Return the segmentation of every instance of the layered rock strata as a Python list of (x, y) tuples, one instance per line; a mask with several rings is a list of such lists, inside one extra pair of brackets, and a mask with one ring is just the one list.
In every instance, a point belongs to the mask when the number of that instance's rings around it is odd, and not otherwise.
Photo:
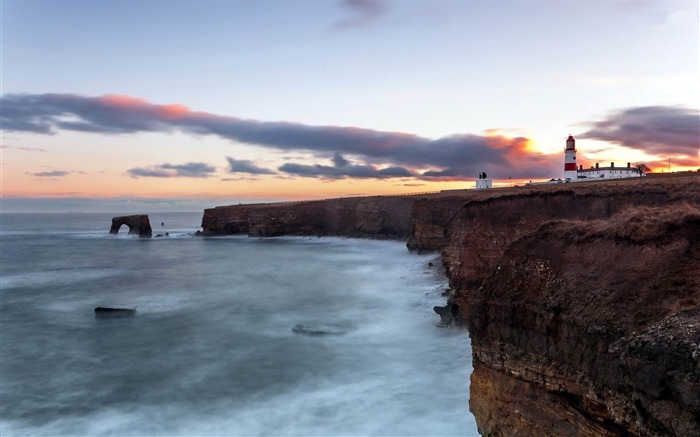
[(474, 371), (472, 375), (470, 407), (483, 435), (572, 435), (595, 436), (618, 435), (700, 435), (699, 373), (700, 343), (698, 209), (700, 202), (700, 175), (685, 176), (472, 191), (423, 196), (351, 198), (269, 205), (241, 205), (206, 209), (202, 224), (205, 234), (294, 235), (335, 235), (355, 237), (406, 239), (409, 250), (441, 252), (451, 291), (447, 307), (435, 307), (442, 320), (469, 327), (473, 348)]
[(474, 369), (471, 379), (471, 407), (482, 435), (593, 435), (700, 435), (700, 208), (688, 205), (653, 208), (632, 208), (607, 220), (550, 222), (510, 245), (482, 286), (471, 292), (466, 317), (472, 341)]
[(607, 219), (632, 206), (671, 206), (686, 203), (700, 205), (700, 176), (670, 184), (665, 180), (646, 183), (594, 184), (567, 184), (541, 191), (531, 190), (485, 198), (475, 198), (464, 203), (445, 226), (445, 243), (442, 250), (443, 260), (453, 293), (449, 302), (458, 306), (461, 317), (465, 319), (471, 291), (477, 289), (492, 272), (510, 244), (534, 231), (548, 221), (561, 219), (578, 220)]
[(317, 201), (270, 204), (223, 206), (205, 210), (202, 222), (204, 235), (231, 234), (243, 233), (253, 236), (306, 235), (319, 236), (338, 236), (384, 238), (404, 239), (408, 236), (411, 207), (416, 197), (411, 196), (389, 196), (383, 197), (346, 198)]

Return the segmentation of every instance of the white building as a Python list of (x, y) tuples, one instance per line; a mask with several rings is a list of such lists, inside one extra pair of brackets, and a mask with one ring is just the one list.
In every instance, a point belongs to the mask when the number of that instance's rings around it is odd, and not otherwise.
[(488, 179), (487, 174), (483, 172), (479, 174), (479, 178), (476, 182), (476, 189), (491, 189), (492, 187), (492, 179)]
[(626, 167), (616, 167), (613, 161), (609, 167), (600, 167), (597, 163), (589, 169), (584, 169), (582, 164), (577, 167), (576, 156), (575, 139), (570, 134), (566, 142), (564, 162), (564, 180), (567, 182), (576, 182), (598, 180), (605, 180), (623, 178), (628, 178), (644, 176), (644, 172), (635, 167), (631, 167), (631, 163), (627, 162)]

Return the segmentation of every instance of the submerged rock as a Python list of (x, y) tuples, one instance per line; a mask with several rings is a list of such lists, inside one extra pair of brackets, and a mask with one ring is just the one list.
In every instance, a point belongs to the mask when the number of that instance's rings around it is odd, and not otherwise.
[(135, 309), (123, 308), (99, 307), (96, 307), (94, 311), (97, 318), (106, 318), (125, 317), (129, 317), (135, 315), (136, 311)]
[(339, 335), (346, 334), (349, 330), (346, 328), (338, 325), (326, 324), (297, 324), (291, 329), (293, 333), (312, 336)]
[(451, 325), (453, 321), (453, 317), (452, 312), (450, 305), (444, 306), (434, 306), (433, 308), (434, 312), (440, 316), (442, 325)]

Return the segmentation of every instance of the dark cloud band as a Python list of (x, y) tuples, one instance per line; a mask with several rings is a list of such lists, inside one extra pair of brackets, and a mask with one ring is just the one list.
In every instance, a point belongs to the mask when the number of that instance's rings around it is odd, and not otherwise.
[[(333, 159), (333, 166), (286, 164), (279, 170), (301, 176), (374, 178), (415, 176), (423, 179), (440, 180), (471, 178), (480, 171), (512, 177), (530, 177), (551, 176), (559, 171), (560, 157), (537, 154), (527, 149), (528, 138), (465, 134), (433, 139), (404, 133), (335, 126), (314, 126), (284, 122), (263, 122), (194, 111), (180, 105), (160, 105), (126, 96), (87, 97), (69, 94), (15, 94), (1, 97), (3, 130), (49, 134), (64, 130), (119, 134), (178, 131), (201, 135), (213, 135), (233, 141), (287, 151), (311, 151), (319, 156)], [(670, 154), (679, 159), (696, 160), (700, 142), (700, 118), (697, 110), (670, 106), (651, 106), (622, 110), (592, 124), (592, 129), (579, 137), (597, 139), (657, 154)], [(134, 176), (167, 177), (205, 177), (215, 170), (203, 163), (191, 163), (179, 166), (166, 165), (128, 170)], [(252, 174), (275, 174), (244, 160), (229, 160), (229, 171)], [(343, 155), (352, 155), (366, 162), (350, 165)], [(379, 170), (377, 163), (386, 167)]]
[(274, 171), (256, 166), (252, 161), (248, 160), (240, 160), (229, 157), (226, 158), (229, 163), (228, 173), (244, 173), (254, 175), (263, 175), (276, 174)]
[(644, 151), (654, 154), (671, 154), (697, 156), (700, 150), (700, 112), (696, 109), (666, 106), (647, 106), (627, 109), (611, 114), (605, 119), (592, 123), (592, 128), (579, 137), (601, 140)]
[[(510, 138), (502, 136), (465, 134), (433, 139), (410, 134), (349, 127), (327, 126), (314, 126), (285, 122), (264, 122), (193, 111), (181, 105), (159, 105), (127, 96), (88, 97), (70, 94), (10, 94), (2, 97), (2, 123), (5, 130), (51, 134), (61, 130), (96, 132), (108, 134), (127, 134), (143, 132), (168, 132), (177, 131), (199, 135), (213, 135), (236, 142), (245, 143), (285, 151), (310, 151), (321, 157), (334, 158), (334, 170), (287, 167), (298, 174), (329, 173), (328, 177), (355, 177), (417, 174), (426, 169), (433, 170), (425, 176), (431, 180), (472, 178), (481, 171), (516, 177), (548, 177), (558, 172), (560, 158), (535, 153), (527, 149), (528, 139), (522, 137)], [(341, 172), (336, 168), (343, 168), (342, 155), (351, 155), (363, 161), (366, 166), (384, 165), (385, 169), (354, 168)], [(133, 176), (164, 176), (169, 168), (130, 169)], [(250, 163), (252, 172), (263, 170)]]
[(133, 177), (153, 177), (168, 178), (181, 177), (204, 178), (211, 176), (216, 171), (215, 167), (199, 162), (193, 162), (184, 164), (171, 164), (167, 163), (149, 167), (141, 168), (133, 168), (126, 171)]
[(68, 175), (72, 172), (69, 171), (61, 170), (55, 170), (51, 171), (46, 171), (42, 172), (28, 173), (36, 177), (63, 177)]

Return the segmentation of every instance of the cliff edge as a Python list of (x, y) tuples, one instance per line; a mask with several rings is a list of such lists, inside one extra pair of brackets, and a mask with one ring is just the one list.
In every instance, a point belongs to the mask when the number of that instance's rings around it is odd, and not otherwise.
[(687, 203), (670, 207), (632, 207), (606, 220), (549, 222), (510, 245), (481, 287), (470, 293), (466, 317), (472, 341), (474, 369), (471, 379), (470, 407), (483, 435), (679, 435), (700, 435), (700, 208)]
[(205, 235), (245, 233), (252, 236), (305, 235), (406, 239), (409, 250), (440, 251), (451, 288), (445, 319), (469, 328), (472, 341), (474, 371), (471, 378), (470, 407), (484, 436), (521, 435), (525, 436), (700, 435), (700, 288), (700, 175), (690, 174), (611, 181), (452, 192), (431, 195), (362, 197), (276, 204), (224, 206), (205, 210), (202, 223)]
[(365, 197), (344, 198), (315, 201), (266, 204), (221, 206), (205, 210), (202, 221), (203, 235), (216, 235), (244, 233), (253, 236), (270, 236), (293, 235), (316, 236), (336, 236), (399, 239), (404, 239), (408, 236), (411, 207), (415, 199), (414, 196)]

